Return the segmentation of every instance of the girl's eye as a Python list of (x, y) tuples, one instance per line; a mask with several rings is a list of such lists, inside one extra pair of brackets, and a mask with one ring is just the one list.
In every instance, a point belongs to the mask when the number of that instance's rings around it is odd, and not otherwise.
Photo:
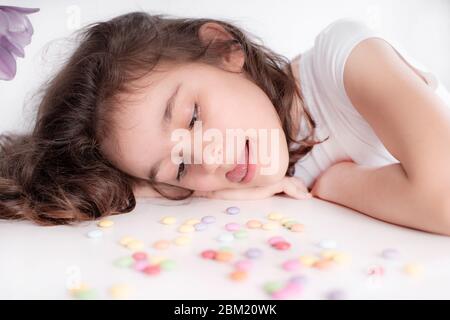
[(177, 178), (176, 176), (177, 181), (180, 181), (183, 176), (184, 176), (185, 170), (185, 164), (182, 162), (181, 162), (178, 168)]
[(189, 124), (189, 129), (192, 129), (195, 123), (198, 119), (198, 108), (197, 104), (194, 104), (194, 110), (192, 118), (190, 123)]
[[(197, 104), (194, 104), (194, 110), (191, 121), (189, 124), (189, 129), (192, 129), (195, 123), (198, 119), (198, 108)], [(177, 181), (180, 181), (183, 176), (184, 176), (186, 171), (185, 168), (185, 164), (182, 162), (181, 162), (178, 168), (177, 178), (176, 176)]]

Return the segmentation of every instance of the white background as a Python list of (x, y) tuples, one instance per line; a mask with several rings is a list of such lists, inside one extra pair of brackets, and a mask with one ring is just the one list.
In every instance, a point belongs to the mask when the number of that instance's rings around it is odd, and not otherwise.
[[(59, 227), (42, 228), (26, 223), (0, 221), (0, 298), (69, 298), (67, 287), (73, 268), (80, 270), (81, 280), (97, 290), (99, 298), (109, 298), (108, 288), (115, 283), (126, 283), (135, 290), (130, 298), (221, 299), (269, 298), (260, 288), (266, 281), (287, 279), (290, 275), (280, 268), (280, 263), (287, 259), (321, 252), (316, 243), (323, 239), (334, 239), (339, 243), (338, 249), (352, 256), (350, 265), (336, 267), (328, 271), (321, 271), (305, 268), (298, 273), (308, 275), (308, 283), (303, 293), (291, 298), (322, 299), (330, 289), (343, 289), (347, 298), (365, 299), (376, 298), (439, 298), (450, 299), (450, 238), (402, 228), (372, 219), (349, 209), (320, 200), (298, 201), (277, 196), (263, 201), (244, 201), (237, 203), (196, 199), (190, 205), (171, 207), (155, 205), (141, 198), (134, 213), (114, 217), (115, 225), (102, 239), (92, 240), (84, 236), (87, 231), (96, 228), (93, 222), (76, 227)], [(448, 34), (450, 30), (450, 1), (443, 0), (373, 1), (364, 0), (344, 1), (159, 1), (3, 1), (2, 4), (41, 8), (40, 12), (29, 16), (35, 28), (32, 44), (25, 48), (26, 58), (18, 60), (17, 78), (10, 82), (0, 81), (0, 131), (25, 131), (31, 129), (35, 103), (31, 96), (65, 57), (67, 37), (77, 28), (93, 21), (102, 20), (133, 10), (139, 10), (183, 16), (221, 18), (231, 20), (260, 38), (267, 46), (291, 59), (310, 47), (319, 31), (335, 19), (347, 16), (357, 16), (401, 42), (410, 55), (425, 65), (437, 75), (446, 87), (450, 89), (450, 44)], [(249, 239), (237, 241), (231, 245), (237, 260), (248, 247), (260, 247), (264, 252), (262, 259), (257, 262), (247, 282), (234, 284), (226, 277), (232, 266), (202, 260), (197, 256), (203, 249), (220, 247), (215, 238), (222, 232), (224, 223), (233, 221), (243, 223), (252, 218), (264, 220), (269, 211), (278, 211), (305, 224), (305, 233), (295, 234), (281, 228), (274, 231), (249, 230)], [(131, 270), (118, 269), (112, 265), (113, 260), (131, 253), (116, 243), (124, 235), (131, 235), (145, 242), (145, 250), (151, 254), (161, 254), (176, 260), (178, 269), (150, 279)], [(184, 248), (172, 247), (163, 253), (158, 253), (150, 245), (157, 239), (173, 239), (177, 234), (175, 227), (164, 227), (156, 222), (164, 215), (178, 216), (179, 225), (184, 219), (215, 215), (219, 221), (202, 233), (194, 233), (192, 245)], [(284, 235), (294, 246), (287, 252), (276, 252), (265, 243), (271, 235)], [(418, 278), (409, 277), (401, 269), (410, 261), (424, 266), (424, 274)], [(366, 267), (381, 264), (386, 270), (386, 275), (374, 282), (366, 273)], [(396, 248), (402, 254), (398, 261), (384, 261), (378, 254), (385, 248)], [(243, 211), (239, 216), (226, 216), (223, 211), (228, 205), (239, 205)]]

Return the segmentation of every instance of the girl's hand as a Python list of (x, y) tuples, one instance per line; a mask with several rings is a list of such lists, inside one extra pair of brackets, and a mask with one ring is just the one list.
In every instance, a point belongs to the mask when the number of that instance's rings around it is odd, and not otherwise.
[(267, 198), (279, 193), (283, 193), (295, 199), (309, 199), (313, 197), (308, 191), (308, 190), (301, 179), (296, 177), (285, 177), (274, 184), (262, 187), (254, 187), (238, 189), (228, 189), (213, 191), (195, 191), (193, 196), (215, 199), (232, 200), (255, 200)]

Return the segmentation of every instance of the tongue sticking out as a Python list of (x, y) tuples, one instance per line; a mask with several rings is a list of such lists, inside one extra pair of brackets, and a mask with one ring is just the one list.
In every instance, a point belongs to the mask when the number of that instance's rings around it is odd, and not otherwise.
[(245, 163), (243, 164), (237, 164), (234, 169), (226, 173), (226, 178), (233, 182), (240, 182), (245, 176), (247, 172), (248, 154), (248, 147), (246, 142), (245, 149)]

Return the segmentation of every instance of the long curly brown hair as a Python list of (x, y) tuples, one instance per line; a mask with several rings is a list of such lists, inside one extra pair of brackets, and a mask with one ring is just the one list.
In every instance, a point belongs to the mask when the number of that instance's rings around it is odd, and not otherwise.
[[(313, 139), (315, 124), (306, 109), (303, 115), (307, 121), (309, 133), (303, 140), (296, 140), (292, 122), (291, 107), (295, 97), (303, 102), (303, 98), (294, 78), (288, 59), (272, 51), (250, 38), (254, 37), (227, 22), (213, 19), (180, 18), (161, 14), (152, 15), (145, 12), (130, 12), (107, 21), (90, 24), (74, 33), (79, 44), (55, 75), (42, 85), (35, 126), (30, 134), (19, 134), (9, 133), (0, 135), (0, 218), (7, 219), (30, 220), (40, 225), (69, 224), (132, 211), (136, 204), (133, 188), (143, 182), (116, 168), (100, 151), (101, 142), (109, 136), (112, 116), (118, 109), (115, 99), (119, 93), (134, 90), (129, 84), (149, 73), (159, 61), (182, 62), (200, 62), (218, 66), (223, 56), (231, 51), (234, 44), (239, 44), (246, 56), (244, 71), (267, 94), (277, 111), (289, 145), (298, 144), (295, 148), (289, 150), (290, 158), (286, 175), (293, 176), (295, 163), (319, 142)], [(206, 22), (219, 23), (233, 36), (233, 40), (215, 41), (205, 44), (198, 37), (198, 29)], [(167, 185), (145, 181), (163, 196), (172, 199), (184, 199), (192, 195), (193, 190), (179, 190), (176, 195), (170, 193)]]

